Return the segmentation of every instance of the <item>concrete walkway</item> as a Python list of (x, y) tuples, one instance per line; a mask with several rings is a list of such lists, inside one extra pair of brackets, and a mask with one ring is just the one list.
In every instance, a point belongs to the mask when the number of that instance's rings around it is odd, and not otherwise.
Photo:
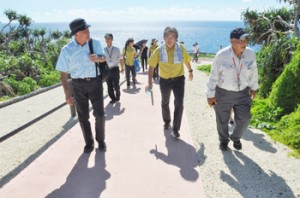
[[(182, 128), (180, 132), (181, 138), (177, 140), (170, 136), (170, 130), (163, 130), (163, 122), (161, 117), (160, 98), (159, 86), (154, 86), (154, 106), (151, 105), (151, 98), (143, 92), (147, 81), (147, 75), (141, 73), (137, 77), (139, 84), (129, 89), (123, 83), (122, 88), (121, 103), (109, 104), (109, 99), (105, 98), (105, 107), (107, 116), (106, 131), (107, 153), (102, 153), (96, 149), (90, 154), (83, 154), (84, 143), (80, 127), (76, 124), (19, 174), (2, 188), (0, 192), (0, 197), (40, 197), (59, 198), (63, 197), (110, 198), (151, 198), (176, 198), (186, 197), (193, 198), (204, 197), (203, 187), (197, 161), (196, 152), (193, 145), (190, 131), (185, 114), (183, 118)], [(91, 112), (91, 124), (94, 125), (94, 120)], [(49, 130), (46, 126), (43, 130)], [(172, 99), (170, 103), (173, 106)]]

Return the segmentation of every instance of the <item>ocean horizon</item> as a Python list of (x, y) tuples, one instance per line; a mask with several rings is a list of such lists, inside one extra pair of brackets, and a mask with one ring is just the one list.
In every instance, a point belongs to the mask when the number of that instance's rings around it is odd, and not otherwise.
[[(124, 47), (125, 43), (128, 38), (133, 38), (135, 42), (145, 39), (148, 40), (147, 46), (150, 46), (151, 39), (157, 39), (159, 45), (163, 40), (163, 31), (166, 26), (176, 27), (179, 33), (178, 42), (182, 41), (188, 51), (192, 51), (192, 45), (197, 42), (200, 47), (200, 52), (215, 54), (221, 47), (225, 47), (230, 45), (229, 38), (230, 32), (235, 28), (240, 27), (244, 27), (243, 21), (163, 21), (161, 22), (147, 22), (143, 23), (139, 22), (119, 22), (87, 22), (91, 25), (90, 29), (91, 37), (100, 40), (103, 47), (105, 46), (104, 34), (108, 33), (112, 33), (114, 37), (114, 45), (122, 49)], [(32, 23), (31, 28), (45, 28), (49, 31), (56, 31), (54, 30), (64, 31), (69, 30), (69, 23), (65, 22), (55, 22), (49, 23)], [(257, 46), (251, 46), (256, 51), (260, 48)]]

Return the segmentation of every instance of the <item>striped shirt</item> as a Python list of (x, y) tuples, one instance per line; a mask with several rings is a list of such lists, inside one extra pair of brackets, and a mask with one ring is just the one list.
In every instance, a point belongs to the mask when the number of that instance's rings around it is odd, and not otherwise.
[[(89, 57), (91, 53), (90, 52), (89, 46), (88, 42), (82, 46), (78, 44), (75, 40), (73, 40), (62, 48), (56, 66), (56, 70), (63, 72), (70, 73), (72, 79), (73, 78), (91, 78), (96, 77), (96, 68), (95, 63), (90, 60)], [(93, 39), (93, 45), (94, 53), (98, 55), (104, 55), (102, 47), (100, 41)], [(98, 72), (98, 76), (100, 74), (99, 70)]]

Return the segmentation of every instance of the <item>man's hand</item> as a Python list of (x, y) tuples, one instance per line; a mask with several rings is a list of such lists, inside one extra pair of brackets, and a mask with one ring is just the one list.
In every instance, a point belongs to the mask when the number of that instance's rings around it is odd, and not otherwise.
[(252, 100), (256, 97), (256, 90), (250, 90), (250, 96)]
[(67, 104), (70, 105), (74, 105), (73, 98), (72, 96), (66, 96), (66, 98), (65, 99)]
[(91, 54), (90, 57), (89, 57), (92, 62), (100, 62), (101, 63), (106, 61), (106, 60), (105, 56), (98, 56), (95, 54)]
[(192, 81), (193, 79), (193, 72), (189, 72), (189, 80)]
[(216, 99), (215, 97), (211, 98), (207, 98), (207, 103), (208, 101), (209, 106), (213, 106), (213, 105), (217, 104)]
[(149, 82), (148, 86), (145, 87), (145, 92), (150, 91), (148, 90), (152, 90), (153, 84), (153, 82)]

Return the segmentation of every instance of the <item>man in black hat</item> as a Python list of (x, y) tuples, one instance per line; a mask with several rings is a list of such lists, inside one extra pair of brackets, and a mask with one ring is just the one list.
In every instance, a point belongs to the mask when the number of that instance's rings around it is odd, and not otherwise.
[[(84, 19), (79, 18), (74, 20), (70, 24), (71, 34), (74, 38), (74, 40), (63, 47), (55, 68), (61, 72), (61, 79), (67, 104), (72, 105), (74, 104), (71, 93), (67, 83), (68, 76), (70, 75), (72, 79), (73, 89), (73, 93), (75, 100), (76, 109), (78, 114), (78, 118), (83, 134), (85, 142), (84, 153), (90, 153), (94, 148), (94, 141), (89, 120), (89, 99), (93, 107), (93, 114), (95, 117), (95, 123), (96, 139), (99, 145), (99, 150), (106, 151), (105, 136), (105, 120), (103, 102), (103, 87), (99, 69), (95, 67), (95, 62), (103, 62), (106, 60), (102, 48), (100, 41), (90, 38), (89, 26)], [(89, 41), (92, 40), (94, 53), (92, 54), (89, 47)]]
[(107, 84), (108, 90), (108, 94), (111, 99), (110, 103), (112, 104), (120, 100), (120, 94), (121, 96), (120, 89), (119, 81), (120, 79), (120, 75), (119, 62), (121, 66), (121, 73), (124, 73), (124, 65), (123, 56), (122, 56), (119, 48), (115, 46), (113, 46), (113, 36), (111, 33), (107, 33), (104, 37), (107, 45), (104, 49), (105, 55), (106, 53), (106, 58), (108, 65), (110, 69), (110, 75), (106, 82)]
[[(244, 132), (248, 127), (251, 116), (250, 112), (252, 101), (256, 95), (256, 91), (259, 87), (258, 82), (258, 75), (255, 52), (247, 47), (248, 42), (247, 37), (250, 35), (242, 28), (235, 28), (230, 34), (230, 40), (231, 46), (221, 49), (215, 56), (207, 85), (207, 92), (206, 90), (208, 104), (211, 106), (213, 105), (215, 110), (217, 127), (220, 142), (219, 147), (222, 151), (228, 150), (229, 139), (233, 140), (233, 145), (235, 149), (239, 150), (243, 149), (240, 140)], [(230, 136), (228, 124), (230, 117), (231, 108), (234, 112), (234, 127), (233, 132)]]

